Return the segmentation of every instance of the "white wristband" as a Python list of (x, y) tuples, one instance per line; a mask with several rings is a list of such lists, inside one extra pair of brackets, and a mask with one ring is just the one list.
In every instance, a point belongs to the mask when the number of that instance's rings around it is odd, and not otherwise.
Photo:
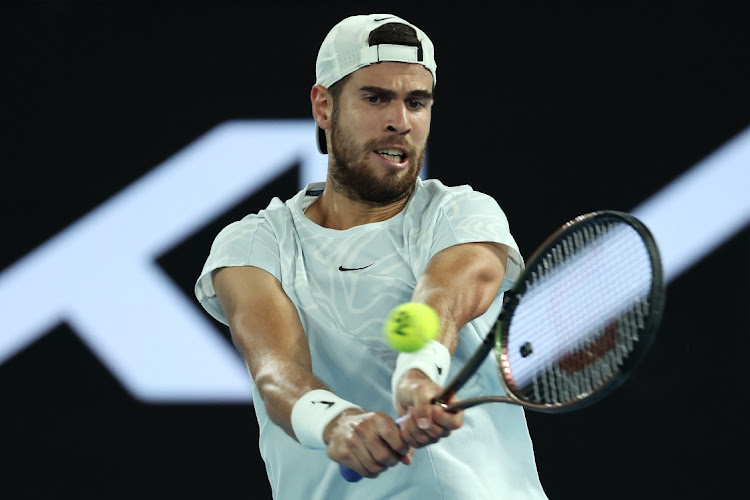
[(396, 395), (398, 384), (403, 375), (408, 371), (412, 369), (417, 369), (421, 371), (438, 385), (442, 386), (446, 382), (450, 366), (451, 356), (449, 350), (442, 344), (434, 340), (430, 340), (425, 346), (417, 351), (410, 353), (400, 353), (397, 359), (391, 382), (392, 394), (394, 401), (394, 405), (397, 406)]
[(308, 392), (299, 398), (292, 408), (291, 417), (291, 424), (298, 441), (304, 446), (311, 449), (326, 449), (327, 446), (323, 438), (323, 434), (326, 427), (335, 417), (345, 410), (352, 408), (362, 409), (354, 404), (339, 397), (327, 390), (317, 389)]

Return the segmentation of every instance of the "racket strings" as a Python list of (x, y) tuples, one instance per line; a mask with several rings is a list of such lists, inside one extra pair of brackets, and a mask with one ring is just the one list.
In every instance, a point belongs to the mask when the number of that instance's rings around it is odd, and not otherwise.
[(603, 385), (618, 373), (639, 342), (639, 332), (644, 329), (649, 312), (648, 294), (650, 290), (652, 273), (650, 256), (639, 234), (626, 223), (607, 222), (591, 224), (566, 236), (550, 248), (536, 263), (509, 328), (507, 349), (513, 388), (522, 398), (538, 404), (560, 404), (584, 397)]

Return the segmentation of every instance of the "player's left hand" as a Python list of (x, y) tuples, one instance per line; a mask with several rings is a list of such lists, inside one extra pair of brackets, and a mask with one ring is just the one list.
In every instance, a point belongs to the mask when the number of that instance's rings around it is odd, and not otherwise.
[[(463, 411), (449, 412), (431, 401), (442, 393), (442, 388), (419, 370), (413, 369), (405, 373), (399, 382), (397, 389), (396, 399), (399, 416), (408, 415), (400, 424), (402, 439), (416, 449), (436, 442), (441, 438), (449, 436), (452, 431), (460, 428), (463, 422)], [(455, 397), (447, 403), (454, 402)]]

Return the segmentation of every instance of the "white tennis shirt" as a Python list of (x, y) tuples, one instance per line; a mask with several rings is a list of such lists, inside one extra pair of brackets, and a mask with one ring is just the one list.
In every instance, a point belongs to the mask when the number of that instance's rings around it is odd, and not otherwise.
[[(286, 202), (274, 197), (266, 209), (228, 225), (217, 236), (195, 287), (196, 298), (216, 320), (228, 324), (211, 282), (211, 271), (225, 266), (255, 266), (276, 276), (298, 311), (307, 336), (314, 373), (338, 395), (370, 411), (381, 411), (397, 417), (390, 392), (390, 381), (397, 354), (384, 342), (381, 323), (394, 306), (409, 301), (418, 278), (433, 255), (451, 245), (490, 240), (512, 248), (502, 288), (488, 312), (466, 325), (460, 332), (460, 341), (452, 360), (448, 381), (458, 372), (491, 328), (500, 309), (503, 292), (511, 288), (524, 264), (503, 211), (492, 197), (466, 186), (448, 187), (436, 180), (419, 180), (405, 209), (387, 221), (362, 225), (343, 231), (321, 227), (307, 218), (303, 211), (320, 195), (325, 183), (313, 183)], [(417, 450), (411, 466), (400, 464), (382, 473), (378, 478), (349, 483), (340, 476), (338, 465), (327, 457), (325, 450), (306, 450), (270, 420), (260, 396), (254, 388), (254, 404), (260, 430), (259, 446), (275, 499), (393, 499), (435, 498), (468, 500), (529, 499), (546, 498), (538, 477), (533, 450), (522, 407), (506, 404), (485, 404), (465, 410), (463, 426), (436, 444)], [(458, 393), (459, 398), (503, 394), (495, 360), (492, 355)]]

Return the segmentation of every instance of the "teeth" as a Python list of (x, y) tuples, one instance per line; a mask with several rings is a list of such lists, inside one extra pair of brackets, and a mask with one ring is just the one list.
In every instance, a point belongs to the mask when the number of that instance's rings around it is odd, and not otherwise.
[(396, 155), (400, 156), (401, 154), (401, 152), (399, 150), (395, 149), (382, 149), (377, 152), (392, 155)]
[[(378, 150), (377, 152), (383, 156), (395, 157), (395, 159), (401, 159), (401, 158), (403, 154), (402, 152), (396, 149), (384, 149), (382, 150)], [(394, 161), (394, 158), (388, 158), (393, 161)]]

